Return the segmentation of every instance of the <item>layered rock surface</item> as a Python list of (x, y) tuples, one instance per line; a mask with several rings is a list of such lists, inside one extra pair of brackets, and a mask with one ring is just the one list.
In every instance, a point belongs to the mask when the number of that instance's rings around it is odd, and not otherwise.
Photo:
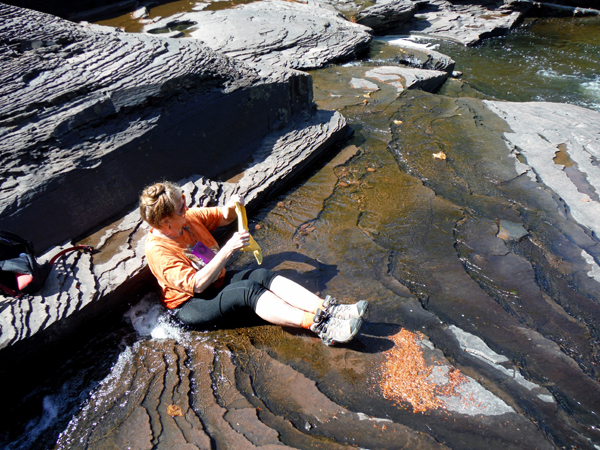
[(521, 173), (527, 172), (553, 190), (564, 203), (566, 213), (597, 236), (600, 236), (600, 146), (600, 112), (590, 110), (573, 105), (542, 102), (519, 103), (486, 101), (485, 104), (509, 124), (511, 131), (504, 134), (508, 146), (518, 159), (516, 163)]
[[(215, 176), (247, 160), (260, 141), (271, 132), (286, 126), (295, 114), (312, 108), (312, 87), (310, 77), (300, 72), (247, 65), (215, 53), (195, 40), (177, 40), (146, 35), (125, 34), (103, 27), (76, 25), (59, 18), (0, 4), (0, 38), (4, 44), (0, 54), (2, 60), (0, 126), (3, 183), (0, 187), (0, 216), (3, 228), (17, 232), (35, 243), (39, 252), (77, 236), (136, 202), (139, 191), (146, 184), (162, 177), (177, 179), (195, 172), (207, 176)], [(40, 218), (53, 226), (40, 226)]]
[(212, 49), (240, 60), (258, 62), (297, 69), (307, 69), (320, 67), (330, 62), (348, 59), (365, 50), (371, 39), (370, 29), (346, 20), (338, 13), (315, 2), (302, 3), (277, 0), (267, 0), (242, 5), (230, 10), (189, 12), (175, 15), (147, 26), (144, 31), (151, 33), (163, 29), (175, 28), (178, 24), (185, 24), (189, 27), (187, 33), (189, 37), (200, 40)]
[[(16, 360), (23, 357), (23, 348), (32, 351), (30, 343), (17, 344), (39, 334), (38, 339), (53, 341), (62, 339), (87, 320), (97, 319), (117, 307), (124, 297), (151, 280), (152, 276), (146, 268), (144, 254), (145, 237), (150, 228), (139, 218), (139, 212), (136, 208), (120, 219), (81, 242), (95, 247), (98, 253), (94, 255), (76, 253), (70, 255), (55, 266), (43, 288), (38, 294), (18, 299), (4, 299), (0, 314), (0, 349), (5, 349), (1, 357)], [(282, 131), (269, 135), (255, 151), (238, 183), (220, 183), (195, 175), (180, 181), (192, 205), (203, 206), (226, 203), (231, 195), (238, 193), (246, 199), (249, 209), (266, 196), (271, 194), (295, 176), (324, 151), (347, 136), (348, 130), (344, 118), (338, 113), (324, 111), (292, 124)], [(61, 249), (56, 247), (40, 259), (45, 261)]]
[[(117, 214), (122, 218), (86, 239), (99, 253), (92, 255), (72, 254), (57, 263), (40, 294), (19, 299), (3, 298), (0, 315), (2, 357), (15, 361), (27, 360), (26, 353), (36, 350), (33, 342), (55, 342), (87, 320), (100, 318), (118, 304), (124, 295), (130, 295), (150, 279), (142, 255), (146, 230), (134, 205), (143, 186), (158, 179), (179, 179), (193, 175), (190, 196), (197, 205), (224, 202), (233, 191), (246, 196), (249, 207), (290, 180), (312, 160), (348, 134), (347, 124), (341, 114), (314, 110), (311, 77), (301, 72), (260, 65), (250, 66), (217, 54), (195, 40), (181, 40), (116, 32), (105, 27), (78, 25), (53, 17), (0, 4), (3, 67), (1, 93), (5, 101), (0, 107), (2, 122), (0, 151), (3, 159), (0, 203), (2, 226), (34, 241), (38, 250), (51, 248), (40, 260), (45, 261), (75, 238)], [(244, 172), (238, 184), (203, 181), (226, 171)]]
[(412, 19), (415, 13), (418, 9), (418, 4), (410, 0), (378, 0), (372, 5), (358, 11), (355, 16), (356, 22), (369, 27), (373, 28), (375, 32), (382, 32), (389, 28), (397, 26)]
[[(373, 237), (386, 246), (388, 233), (400, 234), (405, 254), (394, 256), (392, 275), (418, 296), (424, 309), (446, 322), (478, 337), (498, 354), (517, 364), (522, 378), (485, 349), (477, 349), (477, 339), (465, 339), (453, 331), (463, 351), (449, 348), (447, 341), (431, 329), (426, 333), (436, 346), (444, 346), (446, 355), (452, 354), (458, 366), (467, 365), (499, 386), (503, 377), (509, 381), (501, 387), (543, 429), (547, 429), (556, 446), (576, 443), (590, 449), (598, 439), (593, 412), (599, 408), (600, 388), (598, 382), (598, 277), (599, 246), (593, 230), (569, 212), (560, 192), (578, 191), (577, 202), (586, 197), (567, 180), (554, 191), (544, 180), (545, 170), (568, 179), (559, 160), (552, 161), (561, 150), (555, 143), (564, 142), (569, 153), (590, 163), (596, 150), (597, 112), (566, 105), (544, 105), (478, 101), (464, 98), (455, 99), (413, 92), (396, 114), (392, 130), (396, 137), (391, 147), (396, 153), (398, 161), (420, 179), (432, 196), (426, 201), (422, 193), (403, 210), (406, 217), (425, 215), (431, 218), (427, 229), (408, 233), (400, 220), (398, 226)], [(521, 151), (534, 155), (551, 154), (541, 166), (530, 161)], [(423, 108), (435, 108), (436, 116), (428, 118), (419, 115)], [(364, 215), (365, 228), (378, 220)], [(548, 392), (538, 391), (529, 382), (548, 388)], [(442, 150), (447, 158), (441, 161), (433, 156)], [(426, 242), (427, 251), (422, 254), (418, 242)], [(564, 420), (562, 411), (567, 411), (569, 418)]]
[(420, 8), (414, 15), (412, 20), (394, 29), (394, 33), (406, 33), (456, 41), (466, 45), (474, 45), (482, 39), (505, 34), (518, 23), (522, 16), (522, 12), (528, 9), (532, 5), (519, 3), (508, 4), (500, 0), (486, 0), (478, 2), (453, 2), (445, 0), (430, 0), (426, 2), (419, 2)]

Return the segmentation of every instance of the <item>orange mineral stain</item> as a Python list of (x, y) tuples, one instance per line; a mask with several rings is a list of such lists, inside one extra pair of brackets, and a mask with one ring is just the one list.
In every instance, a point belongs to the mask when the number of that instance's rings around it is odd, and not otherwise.
[(391, 337), (395, 345), (392, 349), (384, 353), (386, 358), (382, 368), (381, 386), (384, 397), (390, 400), (402, 401), (410, 403), (414, 413), (423, 412), (433, 409), (444, 408), (444, 402), (437, 397), (456, 395), (455, 388), (467, 379), (456, 369), (451, 366), (448, 375), (449, 382), (438, 385), (430, 377), (433, 366), (427, 365), (424, 359), (422, 350), (418, 343), (422, 335), (409, 332), (403, 328), (399, 333)]

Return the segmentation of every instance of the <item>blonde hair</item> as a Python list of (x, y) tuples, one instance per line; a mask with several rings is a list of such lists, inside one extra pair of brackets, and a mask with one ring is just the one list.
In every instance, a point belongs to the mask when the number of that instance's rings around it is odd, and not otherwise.
[(168, 217), (174, 215), (180, 206), (183, 192), (179, 186), (169, 181), (164, 181), (152, 185), (145, 188), (142, 193), (140, 199), (140, 214), (143, 220), (155, 228), (160, 228), (163, 220)]

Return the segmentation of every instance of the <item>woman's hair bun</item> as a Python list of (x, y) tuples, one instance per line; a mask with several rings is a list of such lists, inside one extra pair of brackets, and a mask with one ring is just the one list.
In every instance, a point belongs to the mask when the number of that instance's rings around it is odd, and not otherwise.
[(144, 189), (140, 198), (140, 212), (142, 219), (149, 223), (152, 227), (160, 227), (161, 221), (174, 213), (180, 205), (181, 201), (182, 191), (180, 187), (173, 183), (167, 181), (153, 184)]

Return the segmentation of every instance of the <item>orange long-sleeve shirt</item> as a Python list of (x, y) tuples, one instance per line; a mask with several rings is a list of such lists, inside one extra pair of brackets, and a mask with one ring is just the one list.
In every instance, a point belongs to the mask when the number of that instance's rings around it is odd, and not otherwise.
[[(221, 208), (214, 208), (191, 208), (187, 210), (186, 217), (190, 232), (184, 230), (182, 236), (175, 239), (169, 239), (149, 233), (145, 245), (146, 258), (151, 271), (157, 279), (161, 289), (161, 299), (166, 306), (171, 309), (175, 308), (194, 296), (194, 277), (197, 271), (192, 265), (191, 261), (185, 256), (184, 251), (188, 245), (192, 246), (198, 241), (211, 249), (219, 246), (210, 232), (217, 228), (223, 218)], [(223, 268), (218, 279), (212, 284), (217, 286), (221, 284), (225, 275), (225, 269)]]

